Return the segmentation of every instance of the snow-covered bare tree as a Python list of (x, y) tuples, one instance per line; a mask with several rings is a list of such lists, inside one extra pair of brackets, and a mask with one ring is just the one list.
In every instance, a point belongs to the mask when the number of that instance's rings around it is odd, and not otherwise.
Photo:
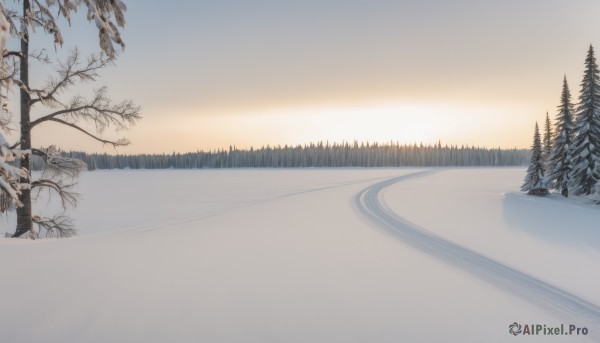
[(5, 213), (6, 211), (15, 207), (19, 207), (23, 205), (20, 201), (19, 198), (23, 188), (29, 185), (20, 183), (20, 178), (28, 178), (28, 170), (23, 168), (19, 168), (9, 164), (21, 156), (22, 152), (16, 149), (10, 149), (4, 136), (0, 131), (0, 213)]
[(530, 195), (543, 196), (547, 195), (548, 191), (544, 181), (544, 166), (543, 164), (541, 139), (537, 122), (536, 122), (532, 147), (532, 154), (530, 162), (524, 182), (520, 190), (527, 192)]
[[(32, 181), (28, 174), (20, 178), (19, 183), (24, 184), (18, 196), (21, 205), (17, 209), (17, 227), (13, 237), (36, 233), (33, 222), (50, 236), (68, 236), (74, 233), (70, 220), (62, 214), (51, 218), (33, 215), (31, 191), (45, 190), (58, 196), (64, 208), (76, 204), (77, 196), (70, 191), (75, 178), (85, 168), (85, 164), (78, 160), (61, 156), (55, 148), (41, 149), (32, 148), (32, 133), (36, 127), (50, 123), (60, 124), (69, 127), (105, 144), (120, 146), (129, 143), (124, 139), (112, 141), (101, 137), (102, 131), (109, 127), (127, 128), (140, 118), (140, 108), (130, 101), (112, 103), (105, 88), (98, 88), (91, 97), (76, 96), (66, 99), (77, 83), (97, 80), (99, 70), (111, 64), (116, 56), (115, 45), (125, 48), (120, 33), (125, 24), (124, 14), (125, 4), (119, 0), (15, 0), (13, 9), (0, 2), (0, 45), (2, 49), (2, 79), (0, 97), (4, 104), (8, 94), (5, 90), (13, 84), (19, 88), (20, 104), (19, 140), (10, 147), (22, 150), (20, 161), (24, 170), (30, 171), (30, 152), (41, 157), (47, 163), (40, 179)], [(46, 83), (36, 87), (30, 84), (29, 77), (30, 65), (34, 62), (50, 62), (43, 49), (33, 50), (29, 32), (42, 32), (52, 37), (55, 46), (62, 46), (63, 38), (58, 20), (61, 15), (70, 24), (72, 15), (82, 8), (87, 9), (87, 19), (98, 28), (100, 53), (84, 59), (76, 49), (64, 60), (57, 63), (56, 74), (49, 77)], [(4, 48), (6, 40), (12, 38), (19, 40), (20, 46), (19, 50), (9, 51)], [(43, 47), (47, 42), (40, 42), (38, 46)], [(32, 115), (34, 106), (36, 115)]]
[(582, 88), (580, 93), (574, 128), (575, 133), (571, 151), (573, 167), (570, 176), (570, 192), (575, 195), (588, 195), (592, 193), (598, 180), (600, 179), (600, 78), (593, 47), (590, 45), (585, 62), (585, 70), (583, 80), (581, 84)]
[(571, 101), (571, 96), (566, 77), (564, 75), (560, 104), (558, 107), (558, 113), (556, 117), (555, 128), (555, 134), (553, 138), (552, 150), (547, 160), (546, 184), (566, 197), (569, 195), (569, 175), (572, 169), (572, 158), (570, 149), (573, 137), (573, 117), (575, 112), (574, 107)]
[(548, 161), (547, 160), (550, 155), (550, 154), (552, 147), (552, 132), (551, 123), (548, 112), (546, 114), (544, 127), (543, 144), (542, 150), (543, 152), (543, 157), (544, 161)]

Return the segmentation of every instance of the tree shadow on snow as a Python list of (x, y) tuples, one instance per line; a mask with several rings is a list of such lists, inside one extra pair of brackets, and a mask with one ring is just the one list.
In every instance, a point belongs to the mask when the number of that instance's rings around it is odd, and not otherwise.
[(521, 193), (506, 193), (503, 202), (503, 216), (509, 227), (514, 230), (526, 233), (535, 237), (559, 244), (588, 247), (600, 251), (600, 206), (567, 199), (554, 193), (546, 197), (529, 196)]

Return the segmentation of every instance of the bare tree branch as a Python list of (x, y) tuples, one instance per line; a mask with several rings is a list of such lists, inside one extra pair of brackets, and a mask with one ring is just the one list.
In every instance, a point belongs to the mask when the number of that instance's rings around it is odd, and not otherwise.
[(125, 146), (129, 144), (129, 141), (125, 139), (120, 139), (116, 141), (112, 141), (104, 139), (101, 138), (72, 123), (56, 118), (48, 118), (47, 121), (51, 121), (59, 123), (73, 128), (104, 144), (112, 145), (114, 147)]
[(59, 116), (67, 118), (80, 119), (94, 123), (99, 132), (112, 125), (119, 129), (125, 129), (135, 124), (141, 117), (141, 107), (128, 100), (115, 104), (108, 98), (105, 86), (95, 91), (92, 100), (87, 100), (82, 97), (74, 97), (69, 105), (62, 109), (43, 116), (31, 122), (31, 126), (34, 127), (43, 122)]
[(87, 109), (91, 109), (91, 107), (89, 106), (82, 106), (78, 107), (70, 108), (59, 110), (39, 118), (31, 122), (31, 124), (30, 124), (32, 128), (45, 121), (51, 120), (53, 118), (57, 116), (70, 114), (72, 113), (76, 113)]
[(13, 145), (8, 148), (10, 149), (14, 149), (21, 144), (21, 141), (19, 141), (13, 144)]
[(79, 51), (75, 48), (65, 62), (61, 62), (57, 67), (58, 77), (51, 77), (46, 84), (41, 90), (35, 90), (31, 89), (29, 93), (36, 93), (39, 97), (30, 99), (30, 104), (33, 105), (38, 102), (56, 101), (55, 96), (62, 91), (66, 90), (77, 82), (86, 81), (95, 81), (99, 75), (97, 71), (111, 64), (111, 60), (106, 58), (101, 55), (92, 55), (84, 62), (82, 62)]
[[(32, 148), (31, 151), (33, 155), (36, 155), (41, 157), (44, 158), (47, 156), (47, 153), (39, 149)], [(17, 142), (16, 144), (18, 144)]]
[(39, 50), (36, 50), (32, 52), (27, 56), (30, 58), (35, 59), (35, 60), (44, 64), (50, 64), (51, 62), (46, 50), (47, 49), (43, 49)]
[(73, 224), (71, 219), (63, 214), (59, 214), (52, 218), (36, 216), (32, 217), (33, 222), (38, 225), (39, 230), (36, 234), (32, 233), (31, 238), (35, 239), (41, 237), (41, 229), (45, 230), (45, 237), (50, 238), (62, 238), (71, 237), (76, 235), (76, 231)]
[(20, 51), (5, 51), (2, 56), (5, 58), (7, 57), (14, 56), (16, 57), (21, 58), (23, 57), (23, 53)]
[(60, 198), (62, 209), (72, 208), (76, 207), (80, 195), (69, 190), (76, 184), (65, 184), (60, 180), (56, 181), (49, 179), (40, 179), (32, 182), (31, 185), (32, 189), (38, 189), (41, 193), (44, 189), (48, 190), (49, 196), (52, 190)]

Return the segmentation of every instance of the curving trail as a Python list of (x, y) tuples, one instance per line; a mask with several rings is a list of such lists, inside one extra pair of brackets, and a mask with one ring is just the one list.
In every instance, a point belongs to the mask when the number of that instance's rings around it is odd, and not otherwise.
[(388, 208), (383, 200), (383, 194), (386, 188), (398, 182), (426, 176), (438, 171), (430, 170), (396, 177), (376, 183), (358, 193), (354, 199), (355, 210), (368, 221), (400, 241), (428, 255), (459, 269), (500, 289), (519, 297), (523, 300), (538, 306), (552, 314), (566, 321), (565, 324), (572, 324), (589, 327), (590, 337), (596, 340), (600, 339), (600, 306), (570, 292), (458, 244), (452, 242), (402, 218)]

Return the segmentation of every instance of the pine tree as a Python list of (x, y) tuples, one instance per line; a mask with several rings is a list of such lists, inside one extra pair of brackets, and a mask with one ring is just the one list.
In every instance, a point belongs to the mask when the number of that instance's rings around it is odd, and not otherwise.
[(521, 188), (522, 191), (526, 191), (530, 195), (542, 196), (547, 195), (548, 191), (544, 182), (544, 171), (542, 155), (542, 148), (539, 130), (537, 122), (536, 122), (534, 134), (534, 138), (532, 148), (532, 154), (530, 162), (524, 182)]
[(551, 123), (550, 121), (548, 111), (546, 114), (544, 131), (543, 142), (543, 161), (547, 161), (550, 155), (552, 148), (552, 134)]
[(569, 175), (572, 169), (572, 158), (570, 149), (573, 138), (573, 124), (574, 106), (571, 102), (571, 96), (566, 77), (564, 75), (560, 104), (558, 107), (558, 114), (556, 118), (555, 131), (552, 144), (552, 149), (547, 161), (546, 183), (566, 197), (569, 195)]
[(591, 44), (585, 61), (585, 70), (577, 110), (574, 129), (575, 135), (571, 151), (573, 168), (570, 175), (570, 185), (571, 193), (577, 195), (588, 195), (594, 190), (596, 182), (600, 179), (600, 78), (593, 47), (592, 48)]

